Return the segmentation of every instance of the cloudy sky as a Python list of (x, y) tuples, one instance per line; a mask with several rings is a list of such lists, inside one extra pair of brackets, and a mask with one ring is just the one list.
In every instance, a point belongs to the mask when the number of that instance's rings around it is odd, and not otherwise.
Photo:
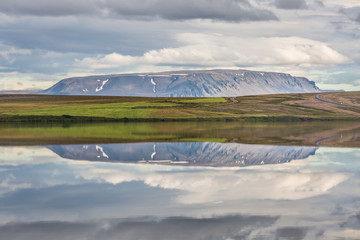
[(0, 0), (0, 90), (46, 88), (65, 77), (98, 74), (141, 72), (152, 72), (165, 70), (237, 68), (254, 70), (284, 72), (314, 80), (323, 89), (360, 90), (360, 0), (189, 0), (65, 0), (61, 1), (41, 0)]

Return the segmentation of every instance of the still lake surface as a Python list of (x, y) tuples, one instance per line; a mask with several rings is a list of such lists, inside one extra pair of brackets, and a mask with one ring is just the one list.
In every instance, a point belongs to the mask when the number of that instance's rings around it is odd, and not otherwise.
[(360, 239), (360, 124), (352, 122), (269, 123), (214, 122), (190, 123), (118, 123), (71, 125), (2, 125), (0, 129), (0, 239), (146, 239), (152, 240), (175, 239)]

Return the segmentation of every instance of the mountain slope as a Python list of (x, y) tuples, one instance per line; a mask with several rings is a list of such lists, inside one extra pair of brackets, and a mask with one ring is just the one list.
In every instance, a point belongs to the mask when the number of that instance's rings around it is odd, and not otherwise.
[(77, 77), (62, 80), (48, 89), (41, 92), (42, 94), (63, 95), (97, 95), (120, 96), (166, 97), (229, 97), (247, 95), (265, 94), (286, 93), (297, 93), (316, 92), (320, 90), (313, 82), (301, 77), (294, 77), (289, 74), (268, 72), (261, 72), (242, 70), (200, 70), (198, 71), (178, 71), (155, 73), (131, 74), (107, 75), (99, 76)]

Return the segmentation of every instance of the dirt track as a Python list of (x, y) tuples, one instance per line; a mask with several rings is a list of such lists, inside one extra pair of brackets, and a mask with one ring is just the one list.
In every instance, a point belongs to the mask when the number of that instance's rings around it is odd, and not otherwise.
[(341, 106), (345, 106), (350, 107), (360, 108), (360, 106), (351, 105), (342, 103), (340, 102), (336, 102), (324, 99), (319, 96), (322, 94), (318, 94), (314, 96), (316, 97), (315, 98), (318, 100), (329, 103)]

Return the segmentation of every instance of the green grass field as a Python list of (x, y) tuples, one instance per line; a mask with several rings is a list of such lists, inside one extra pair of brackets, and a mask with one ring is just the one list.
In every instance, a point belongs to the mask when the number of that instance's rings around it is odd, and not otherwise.
[[(324, 120), (360, 120), (359, 108), (345, 107), (319, 101), (315, 99), (315, 94), (279, 94), (275, 95), (248, 96), (232, 98), (150, 98), (128, 97), (82, 96), (61, 96), (39, 95), (0, 95), (0, 121), (7, 122), (17, 121), (30, 122), (36, 121), (45, 122), (64, 122), (69, 121), (74, 122), (97, 121), (125, 121), (188, 120), (246, 120), (269, 121)], [(343, 93), (322, 93), (323, 98), (334, 100), (340, 99), (342, 101), (358, 105), (360, 96), (359, 92)]]

